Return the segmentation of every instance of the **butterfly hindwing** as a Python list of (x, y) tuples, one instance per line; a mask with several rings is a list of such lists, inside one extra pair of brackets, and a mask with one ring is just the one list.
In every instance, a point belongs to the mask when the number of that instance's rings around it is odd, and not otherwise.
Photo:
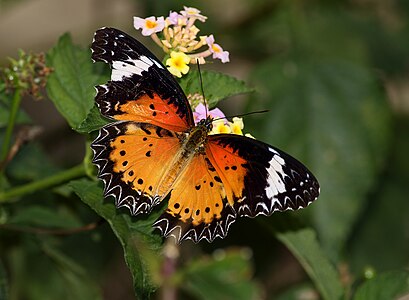
[(186, 97), (179, 85), (169, 72), (153, 54), (140, 43), (125, 33), (113, 28), (103, 28), (96, 31), (92, 45), (92, 60), (97, 61), (102, 61), (109, 64), (112, 70), (111, 79), (107, 84), (96, 86), (97, 92), (95, 99), (97, 105), (104, 116), (118, 120), (123, 120), (150, 123), (171, 130), (181, 132), (194, 125), (192, 112)]
[(176, 133), (151, 124), (131, 122), (116, 122), (103, 127), (100, 131), (99, 136), (95, 139), (91, 145), (94, 155), (93, 162), (97, 165), (99, 170), (98, 175), (104, 182), (105, 187), (104, 192), (105, 196), (111, 195), (115, 197), (117, 207), (126, 206), (134, 216), (136, 214), (150, 212), (154, 205), (155, 205), (167, 195), (160, 191), (160, 184), (164, 172), (180, 149), (180, 143)]
[(284, 152), (260, 141), (242, 136), (229, 134), (213, 135), (209, 136), (207, 152), (213, 164), (219, 173), (228, 193), (228, 200), (239, 216), (254, 217), (258, 215), (270, 215), (276, 211), (294, 210), (306, 207), (319, 196), (319, 183), (314, 176), (303, 164)]
[(210, 242), (217, 237), (225, 238), (230, 225), (236, 218), (236, 214), (231, 206), (227, 203), (225, 189), (215, 169), (205, 155), (196, 155), (189, 163), (185, 170), (179, 176), (172, 188), (167, 209), (154, 224), (154, 227), (158, 228), (164, 236), (173, 235), (178, 242), (183, 240), (190, 239), (196, 242), (205, 239)]

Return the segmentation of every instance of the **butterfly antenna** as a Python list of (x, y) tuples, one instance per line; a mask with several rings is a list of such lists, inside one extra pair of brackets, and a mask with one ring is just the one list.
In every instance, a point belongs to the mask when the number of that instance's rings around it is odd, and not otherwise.
[(255, 114), (259, 114), (269, 112), (269, 110), (261, 110), (259, 111), (255, 111), (247, 113), (234, 115), (230, 116), (227, 116), (214, 119), (213, 121), (216, 121), (222, 119), (229, 119), (235, 117), (242, 117)]
[(197, 62), (199, 76), (201, 91), (204, 101), (205, 108), (206, 114), (206, 120), (208, 116), (208, 106), (204, 91), (203, 82), (200, 66), (199, 59), (196, 59), (196, 64)]

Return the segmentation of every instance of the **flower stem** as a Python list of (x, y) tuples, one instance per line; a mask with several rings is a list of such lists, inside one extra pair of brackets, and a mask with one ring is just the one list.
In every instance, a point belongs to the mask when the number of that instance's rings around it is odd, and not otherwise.
[(151, 36), (152, 40), (160, 47), (166, 52), (164, 45), (162, 43), (156, 33), (153, 33)]
[(16, 89), (12, 100), (12, 104), (9, 119), (6, 130), (5, 134), (1, 151), (0, 160), (0, 162), (4, 161), (7, 157), (10, 145), (12, 134), (18, 112), (22, 97), (19, 89)]
[(205, 51), (197, 53), (191, 54), (189, 54), (190, 59), (191, 58), (194, 58), (207, 57), (211, 55), (213, 53), (209, 50), (205, 50)]
[(33, 193), (37, 191), (50, 188), (56, 186), (74, 179), (85, 175), (85, 168), (82, 162), (81, 164), (74, 167), (43, 179), (17, 187), (11, 189), (0, 193), (0, 203), (5, 202), (9, 202), (10, 199), (28, 194)]

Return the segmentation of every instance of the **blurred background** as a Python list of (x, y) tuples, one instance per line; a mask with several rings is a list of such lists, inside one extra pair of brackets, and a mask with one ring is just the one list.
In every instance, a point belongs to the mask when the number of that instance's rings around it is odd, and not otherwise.
[[(116, 27), (136, 37), (158, 56), (162, 55), (149, 38), (143, 37), (133, 27), (133, 16), (167, 16), (169, 12), (183, 10), (183, 5), (197, 7), (209, 19), (199, 27), (204, 34), (214, 34), (217, 43), (230, 52), (230, 64), (213, 63), (206, 65), (207, 69), (216, 70), (239, 78), (256, 89), (255, 93), (239, 96), (224, 101), (219, 104), (227, 116), (262, 109), (269, 109), (268, 114), (246, 117), (244, 131), (289, 153), (305, 163), (319, 179), (323, 191), (319, 200), (303, 212), (264, 218), (260, 221), (244, 219), (233, 225), (227, 239), (198, 245), (184, 244), (180, 252), (186, 254), (186, 261), (201, 255), (214, 255), (216, 250), (231, 251), (246, 261), (242, 279), (251, 285), (252, 299), (320, 299), (297, 258), (271, 234), (268, 227), (281, 228), (293, 219), (314, 228), (324, 253), (337, 269), (348, 299), (353, 294), (357, 286), (373, 275), (393, 270), (408, 270), (409, 263), (409, 2), (404, 0), (316, 0), (304, 1), (228, 0), (224, 1), (126, 0), (111, 1), (105, 0), (0, 0), (0, 66), (8, 65), (8, 57), (17, 57), (17, 49), (36, 52), (46, 52), (55, 45), (62, 34), (69, 31), (74, 42), (84, 48), (89, 47), (95, 30), (104, 26)], [(51, 241), (64, 255), (56, 254), (50, 244), (39, 243), (38, 236), (9, 230), (2, 238), (3, 262), (10, 271), (11, 299), (53, 299), (69, 286), (82, 290), (85, 283), (96, 288), (95, 294), (105, 299), (133, 299), (132, 280), (124, 262), (122, 249), (106, 223), (92, 231)], [(22, 102), (23, 110), (43, 130), (36, 143), (42, 154), (56, 170), (80, 163), (85, 155), (85, 137), (73, 131), (48, 98), (36, 102), (27, 96)], [(67, 265), (72, 260), (83, 268), (85, 280), (77, 281), (62, 271), (65, 257)], [(74, 210), (83, 223), (96, 218), (85, 204), (69, 204), (65, 212)], [(181, 296), (187, 299), (207, 299), (202, 290), (187, 286)], [(20, 182), (32, 180), (30, 176), (23, 176), (28, 169), (22, 157), (12, 173), (21, 175)], [(58, 193), (80, 203), (62, 189)]]

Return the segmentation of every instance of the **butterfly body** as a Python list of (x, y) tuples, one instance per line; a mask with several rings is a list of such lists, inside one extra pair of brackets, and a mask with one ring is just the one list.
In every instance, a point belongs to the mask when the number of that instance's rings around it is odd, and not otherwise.
[(109, 63), (112, 69), (111, 81), (97, 87), (96, 103), (104, 117), (112, 118), (113, 122), (103, 127), (91, 146), (94, 153), (93, 161), (99, 169), (98, 175), (105, 184), (105, 196), (114, 196), (117, 207), (127, 207), (133, 215), (148, 213), (159, 203), (167, 198), (168, 204), (167, 209), (153, 225), (165, 236), (173, 235), (178, 241), (189, 239), (197, 242), (203, 239), (212, 241), (217, 237), (225, 237), (231, 224), (240, 216), (270, 215), (276, 211), (292, 210), (305, 207), (317, 198), (319, 191), (319, 184), (313, 175), (298, 161), (282, 151), (262, 142), (242, 136), (231, 134), (209, 134), (212, 128), (212, 118), (208, 117), (194, 124), (192, 111), (185, 95), (176, 81), (161, 63), (139, 42), (122, 32), (112, 28), (102, 28), (96, 32), (92, 46), (94, 60)]
[(179, 133), (177, 136), (180, 142), (179, 149), (180, 149), (173, 159), (172, 163), (169, 164), (168, 170), (166, 170), (162, 180), (159, 184), (160, 188), (157, 194), (167, 195), (171, 191), (172, 187), (176, 180), (184, 170), (189, 164), (194, 157), (200, 155), (205, 155), (205, 145), (207, 138), (208, 133), (211, 129), (211, 119), (207, 119), (207, 122), (191, 128), (188, 132)]
[(206, 145), (208, 133), (212, 130), (212, 118), (208, 117), (207, 119), (204, 119), (195, 126), (190, 129), (188, 133), (186, 133), (186, 138), (182, 146), (185, 150), (187, 156), (194, 154), (203, 154), (205, 145)]

